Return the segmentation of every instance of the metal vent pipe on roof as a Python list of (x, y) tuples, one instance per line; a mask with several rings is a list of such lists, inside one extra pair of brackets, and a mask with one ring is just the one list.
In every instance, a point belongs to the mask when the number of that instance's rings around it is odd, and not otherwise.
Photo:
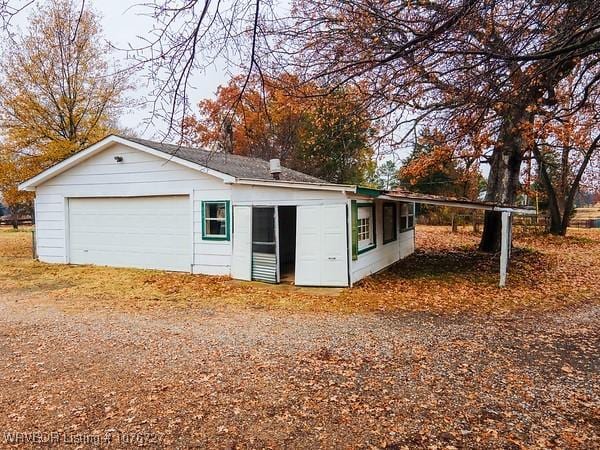
[(270, 172), (273, 178), (273, 179), (278, 180), (280, 179), (281, 169), (281, 164), (280, 159), (270, 159), (269, 163), (270, 167)]

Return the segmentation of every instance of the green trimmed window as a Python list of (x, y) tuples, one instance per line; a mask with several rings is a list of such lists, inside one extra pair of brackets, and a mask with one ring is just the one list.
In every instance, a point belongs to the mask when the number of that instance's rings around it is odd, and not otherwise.
[(375, 209), (375, 203), (358, 203), (357, 220), (357, 225), (356, 223), (358, 238), (358, 255), (376, 247), (376, 232)]
[(202, 201), (202, 236), (203, 240), (230, 240), (230, 208), (229, 201)]
[(395, 241), (397, 237), (397, 226), (396, 203), (384, 203), (382, 207), (383, 237), (383, 243), (385, 244), (389, 242)]
[(414, 228), (415, 218), (415, 214), (414, 203), (402, 203), (400, 206), (400, 231), (406, 231), (410, 230)]

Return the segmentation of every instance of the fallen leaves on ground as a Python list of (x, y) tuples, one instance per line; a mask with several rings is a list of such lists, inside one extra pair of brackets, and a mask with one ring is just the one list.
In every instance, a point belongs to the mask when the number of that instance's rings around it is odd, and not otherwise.
[(452, 233), (447, 228), (422, 226), (417, 228), (417, 250), (415, 254), (401, 261), (390, 269), (363, 281), (351, 295), (358, 303), (369, 302), (369, 298), (377, 298), (381, 310), (402, 309), (428, 311), (469, 311), (481, 313), (502, 312), (535, 308), (544, 309), (554, 309), (583, 303), (600, 301), (600, 229), (583, 229), (571, 230), (568, 237), (560, 237), (516, 230), (515, 243), (510, 264), (507, 288), (498, 289), (499, 273), (499, 255), (491, 255), (476, 251), (480, 235), (468, 232)]
[(110, 436), (112, 447), (126, 448), (123, 436), (152, 448), (411, 448), (593, 448), (597, 446), (600, 381), (600, 307), (589, 305), (560, 312), (514, 313), (502, 319), (468, 314), (436, 315), (417, 313), (310, 314), (260, 310), (252, 311), (153, 310), (137, 312), (112, 309), (66, 312), (47, 303), (22, 301), (20, 297), (0, 294), (0, 431), (4, 432), (59, 432), (68, 436)]
[(598, 302), (598, 230), (578, 231), (566, 239), (519, 233), (507, 289), (497, 289), (497, 258), (476, 252), (477, 236), (466, 233), (452, 234), (440, 228), (418, 227), (419, 252), (390, 269), (334, 296), (318, 291), (235, 282), (227, 278), (105, 268), (46, 265), (28, 259), (28, 233), (0, 232), (0, 446), (6, 446), (7, 433), (55, 432), (62, 439), (81, 439), (79, 447), (129, 448), (132, 444), (168, 448), (523, 448), (597, 448), (600, 441), (600, 306)]
[(58, 265), (40, 263), (31, 259), (31, 236), (29, 232), (0, 231), (0, 282), (5, 290), (38, 294), (53, 299), (57, 305), (71, 309), (110, 306), (126, 309), (171, 308), (255, 308), (321, 312), (414, 311), (491, 313), (533, 308), (552, 309), (589, 302), (598, 302), (600, 289), (600, 229), (572, 229), (567, 237), (558, 237), (516, 230), (507, 288), (498, 289), (499, 256), (477, 252), (478, 235), (469, 232), (451, 233), (447, 227), (418, 226), (416, 231), (417, 252), (383, 272), (364, 279), (351, 289), (314, 289), (241, 282), (222, 277), (103, 267)]

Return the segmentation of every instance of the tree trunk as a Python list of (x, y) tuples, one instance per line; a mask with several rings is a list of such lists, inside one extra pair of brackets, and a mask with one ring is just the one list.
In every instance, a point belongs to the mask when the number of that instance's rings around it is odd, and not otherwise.
[(474, 234), (479, 232), (479, 226), (478, 217), (476, 212), (475, 211), (472, 215), (472, 224)]
[[(564, 210), (558, 233), (552, 233), (557, 234), (561, 236), (565, 236), (571, 219), (571, 214), (573, 210), (574, 204), (574, 195), (567, 198), (564, 206)], [(577, 182), (577, 186), (573, 185), (572, 189), (576, 190), (580, 184)]]
[(550, 215), (550, 220), (549, 233), (556, 235), (563, 235), (562, 229), (563, 219), (560, 209), (556, 192), (553, 187), (551, 180), (544, 165), (544, 166), (540, 168), (542, 183), (546, 190), (548, 201), (548, 207)]
[(561, 213), (555, 213), (551, 208), (550, 210), (550, 223), (548, 231), (551, 233), (549, 234), (558, 235), (564, 235), (564, 233), (562, 223), (562, 218), (560, 214)]
[(546, 161), (536, 145), (533, 150), (535, 156), (539, 166), (540, 178), (545, 189), (548, 200), (548, 208), (550, 215), (550, 220), (549, 233), (556, 235), (564, 235), (566, 232), (566, 227), (563, 216), (572, 207), (572, 202), (568, 210), (565, 208), (563, 214), (561, 211), (559, 201), (559, 195), (552, 184), (552, 180), (548, 172)]
[[(515, 204), (517, 193), (523, 152), (526, 146), (523, 136), (523, 129), (530, 118), (527, 114), (515, 109), (512, 114), (507, 114), (501, 127), (498, 140), (493, 150), (485, 200), (491, 202), (502, 204)], [(479, 249), (486, 252), (496, 252), (500, 250), (501, 236), (501, 213), (494, 211), (485, 211), (483, 231)]]
[(560, 235), (565, 236), (569, 225), (575, 200), (576, 193), (578, 192), (580, 183), (583, 175), (594, 153), (597, 149), (600, 142), (600, 133), (594, 139), (586, 151), (584, 158), (574, 179), (564, 204), (564, 209), (561, 227)]

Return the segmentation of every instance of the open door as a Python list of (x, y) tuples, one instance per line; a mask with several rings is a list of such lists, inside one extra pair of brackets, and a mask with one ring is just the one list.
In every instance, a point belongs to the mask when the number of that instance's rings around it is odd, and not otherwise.
[(252, 263), (251, 276), (252, 280), (261, 281), (271, 283), (279, 283), (279, 277), (277, 235), (277, 208), (272, 206), (254, 206), (252, 209)]
[(251, 280), (252, 254), (252, 207), (248, 206), (234, 206), (233, 211), (233, 250), (231, 272), (231, 276), (236, 279), (245, 280)]
[(316, 286), (348, 286), (348, 261), (346, 204), (339, 205), (332, 205), (298, 206), (297, 211), (295, 285)]

